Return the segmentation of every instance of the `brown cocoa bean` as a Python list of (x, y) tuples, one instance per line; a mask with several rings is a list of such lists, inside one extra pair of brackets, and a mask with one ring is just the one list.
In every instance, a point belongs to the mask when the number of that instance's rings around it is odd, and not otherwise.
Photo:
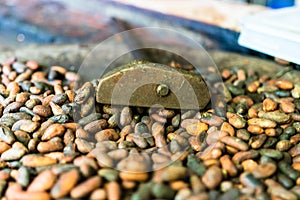
[(266, 164), (261, 164), (257, 166), (255, 170), (252, 171), (253, 176), (259, 179), (264, 178), (266, 178), (274, 174), (277, 168), (275, 164), (271, 163), (264, 163)]
[(107, 183), (105, 186), (107, 194), (107, 199), (110, 200), (117, 200), (121, 199), (121, 190), (120, 186), (117, 182), (114, 181)]
[(291, 148), (292, 144), (289, 140), (283, 140), (279, 141), (276, 145), (276, 149), (280, 151), (287, 151)]
[(76, 81), (80, 81), (80, 75), (79, 75), (74, 72), (67, 71), (65, 74), (65, 78), (69, 81), (73, 82)]
[(34, 122), (30, 120), (20, 120), (15, 123), (14, 124), (12, 128), (12, 131), (22, 130), (23, 131), (30, 133), (34, 132), (40, 125), (38, 122)]
[(226, 114), (226, 118), (227, 117), (230, 124), (236, 128), (240, 129), (245, 127), (246, 123), (246, 121), (240, 116), (238, 114), (227, 112)]
[(54, 137), (61, 136), (64, 134), (65, 130), (64, 126), (60, 124), (52, 124), (50, 125), (46, 128), (44, 133), (41, 138), (41, 139), (45, 141), (45, 140), (49, 140)]
[(16, 142), (11, 146), (13, 147), (7, 150), (1, 154), (1, 160), (5, 161), (9, 161), (18, 160), (28, 152), (27, 148), (21, 143), (20, 142)]
[(251, 172), (255, 170), (258, 165), (256, 161), (255, 163), (255, 161), (251, 159), (246, 159), (248, 160), (244, 160), (241, 164), (242, 166), (244, 171), (247, 172)]
[(186, 176), (187, 170), (185, 167), (177, 166), (170, 166), (164, 169), (163, 170), (162, 174), (161, 175), (162, 180), (165, 181), (173, 181), (184, 178)]
[(259, 126), (263, 128), (275, 128), (277, 124), (275, 124), (277, 123), (271, 120), (260, 118), (253, 118), (248, 120), (248, 125), (252, 125)]
[(3, 113), (3, 114), (7, 113), (16, 112), (23, 106), (23, 103), (21, 102), (13, 102), (11, 103), (4, 108)]
[(295, 106), (292, 102), (286, 101), (282, 101), (280, 104), (280, 109), (285, 113), (291, 113), (295, 112)]
[(120, 117), (120, 124), (123, 126), (125, 126), (131, 123), (132, 119), (132, 112), (131, 108), (127, 107), (124, 107), (121, 112)]
[(82, 183), (81, 183), (74, 188), (72, 189), (70, 194), (72, 198), (77, 199), (85, 197), (89, 194), (94, 190), (99, 187), (100, 187), (102, 182), (101, 177), (97, 176), (93, 176), (95, 177), (92, 177)]
[(234, 164), (231, 160), (229, 156), (230, 155), (225, 155), (220, 158), (220, 162), (222, 166), (222, 169), (226, 170), (229, 175), (233, 177), (237, 175), (238, 172), (237, 169)]
[(103, 200), (107, 199), (107, 194), (105, 190), (106, 189), (102, 189), (100, 188), (95, 190), (91, 193), (91, 194), (89, 199), (92, 200)]
[(163, 125), (159, 124), (161, 123), (155, 122), (152, 126), (152, 134), (155, 140), (155, 143), (157, 147), (162, 147), (167, 145), (164, 135), (165, 130), (164, 129)]
[(258, 113), (258, 116), (261, 118), (263, 118), (271, 120), (279, 124), (284, 124), (289, 122), (291, 118), (291, 116), (287, 114), (280, 112), (275, 111), (273, 112), (262, 112), (262, 111)]
[(230, 136), (226, 136), (219, 139), (219, 140), (225, 144), (233, 147), (238, 149), (242, 151), (247, 151), (249, 147), (247, 143), (246, 143), (242, 140), (238, 138)]
[(207, 145), (208, 144), (210, 145), (216, 143), (218, 141), (223, 137), (228, 136), (228, 132), (221, 131), (215, 130), (217, 131), (214, 131), (208, 134), (206, 138)]
[(243, 161), (249, 159), (254, 159), (258, 157), (259, 156), (259, 152), (255, 150), (248, 150), (250, 151), (245, 151), (236, 153), (232, 158), (232, 161), (236, 164), (238, 164)]
[(50, 195), (46, 192), (31, 192), (23, 191), (21, 185), (17, 183), (10, 183), (8, 187), (5, 195), (7, 199), (15, 199), (19, 200), (31, 198), (29, 199), (38, 199), (49, 200), (51, 199)]
[(143, 182), (147, 180), (148, 180), (149, 176), (148, 173), (144, 172), (146, 173), (136, 173), (132, 172), (134, 173), (128, 172), (120, 172), (120, 174), (119, 175), (121, 180), (126, 181), (132, 181)]
[(215, 188), (221, 183), (222, 179), (222, 172), (220, 168), (216, 166), (211, 166), (211, 167), (207, 169), (207, 170), (204, 174), (202, 178), (202, 180), (205, 186), (209, 189), (213, 189)]
[(258, 148), (262, 147), (262, 146), (265, 142), (267, 140), (267, 136), (263, 134), (255, 136), (252, 136), (249, 141), (250, 146), (254, 149), (258, 149)]
[(102, 130), (96, 133), (95, 135), (95, 139), (99, 142), (107, 140), (111, 140), (115, 141), (119, 139), (119, 134), (113, 129), (104, 129), (106, 130)]
[(285, 90), (290, 90), (294, 88), (294, 84), (292, 82), (285, 80), (277, 80), (275, 83), (278, 88)]
[(62, 143), (62, 140), (58, 137), (54, 137), (48, 141), (44, 142), (40, 142), (37, 146), (37, 150), (41, 153), (47, 153), (57, 151), (61, 151), (64, 147)]
[(21, 160), (21, 161), (24, 166), (31, 167), (39, 167), (44, 166), (53, 165), (57, 163), (57, 160), (52, 158), (43, 156), (44, 155), (34, 154), (27, 154), (29, 155), (25, 155)]
[(186, 129), (187, 127), (188, 126), (192, 124), (196, 124), (200, 122), (200, 120), (196, 119), (184, 119), (181, 123), (181, 127)]
[(1, 154), (11, 148), (11, 146), (4, 142), (0, 141), (0, 154)]
[(267, 112), (268, 112), (276, 110), (277, 106), (277, 103), (271, 99), (270, 98), (266, 98), (263, 102), (263, 110)]
[(40, 115), (42, 117), (50, 117), (52, 113), (51, 108), (49, 106), (37, 105), (33, 107), (33, 112), (38, 115)]
[(30, 184), (27, 189), (27, 191), (34, 192), (41, 192), (46, 191), (52, 188), (56, 180), (56, 176), (50, 169), (46, 169), (36, 176)]
[(264, 181), (266, 182), (265, 183), (268, 187), (268, 192), (270, 192), (273, 196), (277, 196), (283, 199), (290, 200), (296, 200), (297, 198), (297, 196), (293, 193), (289, 191), (282, 186), (278, 183), (272, 179), (268, 179)]
[(300, 144), (298, 144), (296, 145), (290, 149), (288, 153), (293, 157), (300, 155)]
[(208, 130), (208, 125), (202, 122), (199, 122), (195, 124), (191, 124), (186, 127), (187, 132), (191, 135), (197, 136), (198, 135)]
[(264, 129), (259, 126), (253, 125), (249, 125), (247, 129), (250, 133), (257, 134), (262, 134), (264, 131)]
[(79, 174), (77, 170), (78, 169), (72, 169), (69, 171), (65, 172), (60, 175), (57, 181), (53, 187), (52, 188), (50, 193), (53, 198), (60, 198), (64, 197), (68, 195), (72, 189), (76, 184), (79, 179)]
[(30, 60), (26, 62), (26, 66), (30, 69), (33, 70), (37, 70), (39, 67), (39, 65), (36, 61)]
[(235, 131), (233, 127), (227, 122), (223, 122), (222, 126), (221, 127), (221, 131), (223, 131), (228, 132), (230, 136), (234, 136), (235, 135)]
[(80, 138), (76, 138), (75, 140), (75, 144), (76, 144), (78, 150), (82, 153), (88, 153), (93, 150), (95, 146), (94, 143), (86, 141), (86, 140)]
[(99, 120), (98, 120), (91, 122), (84, 126), (84, 130), (88, 132), (89, 133), (95, 133), (104, 129), (108, 126), (108, 124), (106, 120), (105, 119), (101, 119)]

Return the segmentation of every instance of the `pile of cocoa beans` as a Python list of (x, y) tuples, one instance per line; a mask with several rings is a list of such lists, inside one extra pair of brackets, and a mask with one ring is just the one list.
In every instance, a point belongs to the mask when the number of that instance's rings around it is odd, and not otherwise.
[(21, 62), (13, 58), (0, 65), (0, 196), (7, 199), (107, 199), (111, 200), (126, 199), (138, 200), (157, 199), (195, 200), (202, 199), (282, 199), (292, 200), (300, 197), (300, 83), (259, 74), (251, 69), (246, 70), (239, 68), (225, 69), (220, 73), (225, 84), (226, 104), (226, 116), (218, 116), (214, 109), (198, 110), (175, 110), (157, 107), (151, 108), (103, 105), (95, 102), (95, 94), (99, 80), (81, 83), (79, 75), (60, 66), (42, 67), (35, 61)]

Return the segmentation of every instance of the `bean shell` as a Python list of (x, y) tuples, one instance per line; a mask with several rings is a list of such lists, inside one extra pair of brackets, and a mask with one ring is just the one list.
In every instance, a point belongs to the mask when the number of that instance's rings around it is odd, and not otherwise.
[(287, 113), (291, 113), (295, 112), (295, 106), (292, 102), (286, 101), (282, 101), (280, 104), (280, 108), (283, 112)]

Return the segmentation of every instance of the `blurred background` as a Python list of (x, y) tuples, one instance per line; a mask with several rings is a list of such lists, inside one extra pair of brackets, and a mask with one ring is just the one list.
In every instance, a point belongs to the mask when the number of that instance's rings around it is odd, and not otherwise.
[(245, 16), (271, 9), (275, 9), (297, 5), (299, 1), (289, 0), (209, 0), (163, 0), (125, 0), (108, 1), (100, 0), (74, 0), (70, 1), (66, 0), (0, 0), (0, 49), (14, 49), (31, 44), (65, 44), (74, 43), (79, 44), (92, 43), (97, 44), (115, 33), (136, 27), (151, 26), (166, 27), (181, 31), (202, 44), (206, 49), (218, 49), (242, 53), (255, 54), (255, 52), (240, 46), (237, 41), (240, 33), (240, 27), (241, 21)]

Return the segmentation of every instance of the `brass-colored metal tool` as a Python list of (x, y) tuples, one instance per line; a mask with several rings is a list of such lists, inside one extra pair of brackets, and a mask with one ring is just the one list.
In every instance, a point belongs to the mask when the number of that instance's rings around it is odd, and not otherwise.
[(140, 61), (136, 61), (129, 64), (122, 66), (111, 71), (104, 75), (100, 80), (97, 90), (96, 99), (98, 103), (117, 105), (124, 105), (144, 107), (158, 106), (162, 106), (166, 108), (179, 109), (202, 109), (210, 102), (210, 94), (207, 86), (200, 75), (185, 70), (173, 68), (165, 65), (154, 63)]

